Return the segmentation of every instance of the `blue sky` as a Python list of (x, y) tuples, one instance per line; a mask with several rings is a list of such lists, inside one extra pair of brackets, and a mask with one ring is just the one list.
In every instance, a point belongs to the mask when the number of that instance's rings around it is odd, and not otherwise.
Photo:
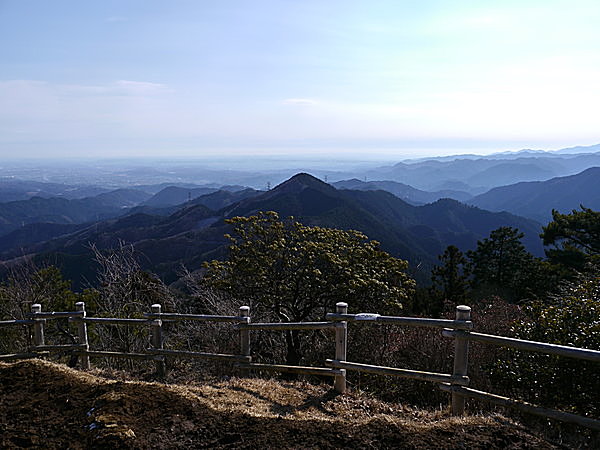
[(221, 154), (304, 154), (313, 156), (374, 158), (471, 152), (482, 153), (529, 148), (553, 148), (600, 143), (600, 26), (600, 1), (350, 1), (186, 1), (122, 0), (118, 1), (0, 0), (0, 156), (186, 156)]

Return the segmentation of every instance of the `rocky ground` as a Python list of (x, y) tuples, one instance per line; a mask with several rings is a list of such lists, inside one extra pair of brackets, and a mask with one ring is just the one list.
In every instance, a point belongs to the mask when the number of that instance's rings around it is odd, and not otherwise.
[(86, 373), (41, 360), (30, 360), (7, 364), (0, 362), (0, 448), (42, 447), (47, 448), (347, 448), (369, 448), (508, 449), (549, 449), (558, 447), (500, 415), (451, 418), (446, 411), (430, 412), (382, 402), (361, 394), (336, 395), (329, 386), (246, 378), (237, 378), (194, 386), (169, 385), (136, 381), (121, 381), (105, 378), (95, 373)]

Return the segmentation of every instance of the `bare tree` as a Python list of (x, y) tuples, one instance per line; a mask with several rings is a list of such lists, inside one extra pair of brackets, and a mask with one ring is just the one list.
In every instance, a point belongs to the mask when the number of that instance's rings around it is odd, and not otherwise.
[[(21, 264), (11, 267), (5, 280), (0, 286), (0, 319), (25, 319), (31, 310), (31, 305), (39, 303), (45, 311), (60, 311), (73, 310), (75, 302), (79, 300), (80, 296), (71, 290), (71, 283), (63, 279), (61, 272), (54, 266), (38, 265), (30, 259), (26, 259)], [(0, 346), (0, 352), (22, 351), (32, 344), (31, 337), (27, 327), (21, 329), (3, 330)], [(66, 319), (56, 319), (48, 322), (46, 328), (46, 336), (55, 343), (76, 343), (76, 338), (70, 330)]]
[[(90, 245), (99, 266), (98, 275), (99, 284), (96, 305), (96, 312), (99, 316), (112, 317), (142, 318), (144, 312), (149, 312), (152, 304), (159, 303), (163, 305), (164, 310), (172, 310), (175, 305), (175, 300), (168, 287), (155, 275), (142, 270), (134, 246), (120, 242), (117, 248), (101, 251), (94, 245)], [(141, 352), (148, 346), (148, 327), (136, 325), (107, 325), (94, 327), (95, 344), (107, 350), (118, 351), (130, 353)], [(129, 368), (133, 368), (133, 364), (128, 362)]]

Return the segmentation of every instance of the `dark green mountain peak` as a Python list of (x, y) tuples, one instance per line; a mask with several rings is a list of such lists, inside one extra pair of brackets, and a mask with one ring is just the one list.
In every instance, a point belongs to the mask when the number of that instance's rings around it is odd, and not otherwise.
[(335, 192), (337, 190), (330, 185), (307, 173), (299, 173), (280, 184), (273, 189), (272, 192), (281, 193), (299, 193), (307, 189), (312, 189), (320, 192), (327, 193)]
[(459, 208), (463, 209), (465, 208), (469, 208), (469, 206), (468, 206), (463, 203), (451, 198), (441, 198), (430, 204), (437, 207), (454, 208)]

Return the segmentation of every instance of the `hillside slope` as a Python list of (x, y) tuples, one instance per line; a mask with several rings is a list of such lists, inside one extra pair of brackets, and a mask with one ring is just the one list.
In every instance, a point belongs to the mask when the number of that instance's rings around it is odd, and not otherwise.
[(192, 386), (168, 385), (154, 383), (114, 381), (40, 360), (32, 360), (8, 364), (0, 363), (0, 448), (44, 447), (49, 448), (352, 448), (396, 448), (551, 449), (556, 447), (502, 416), (451, 418), (442, 412), (428, 412), (393, 404), (387, 404), (359, 394), (335, 395), (328, 386), (303, 383), (282, 383), (257, 379), (235, 379)]

